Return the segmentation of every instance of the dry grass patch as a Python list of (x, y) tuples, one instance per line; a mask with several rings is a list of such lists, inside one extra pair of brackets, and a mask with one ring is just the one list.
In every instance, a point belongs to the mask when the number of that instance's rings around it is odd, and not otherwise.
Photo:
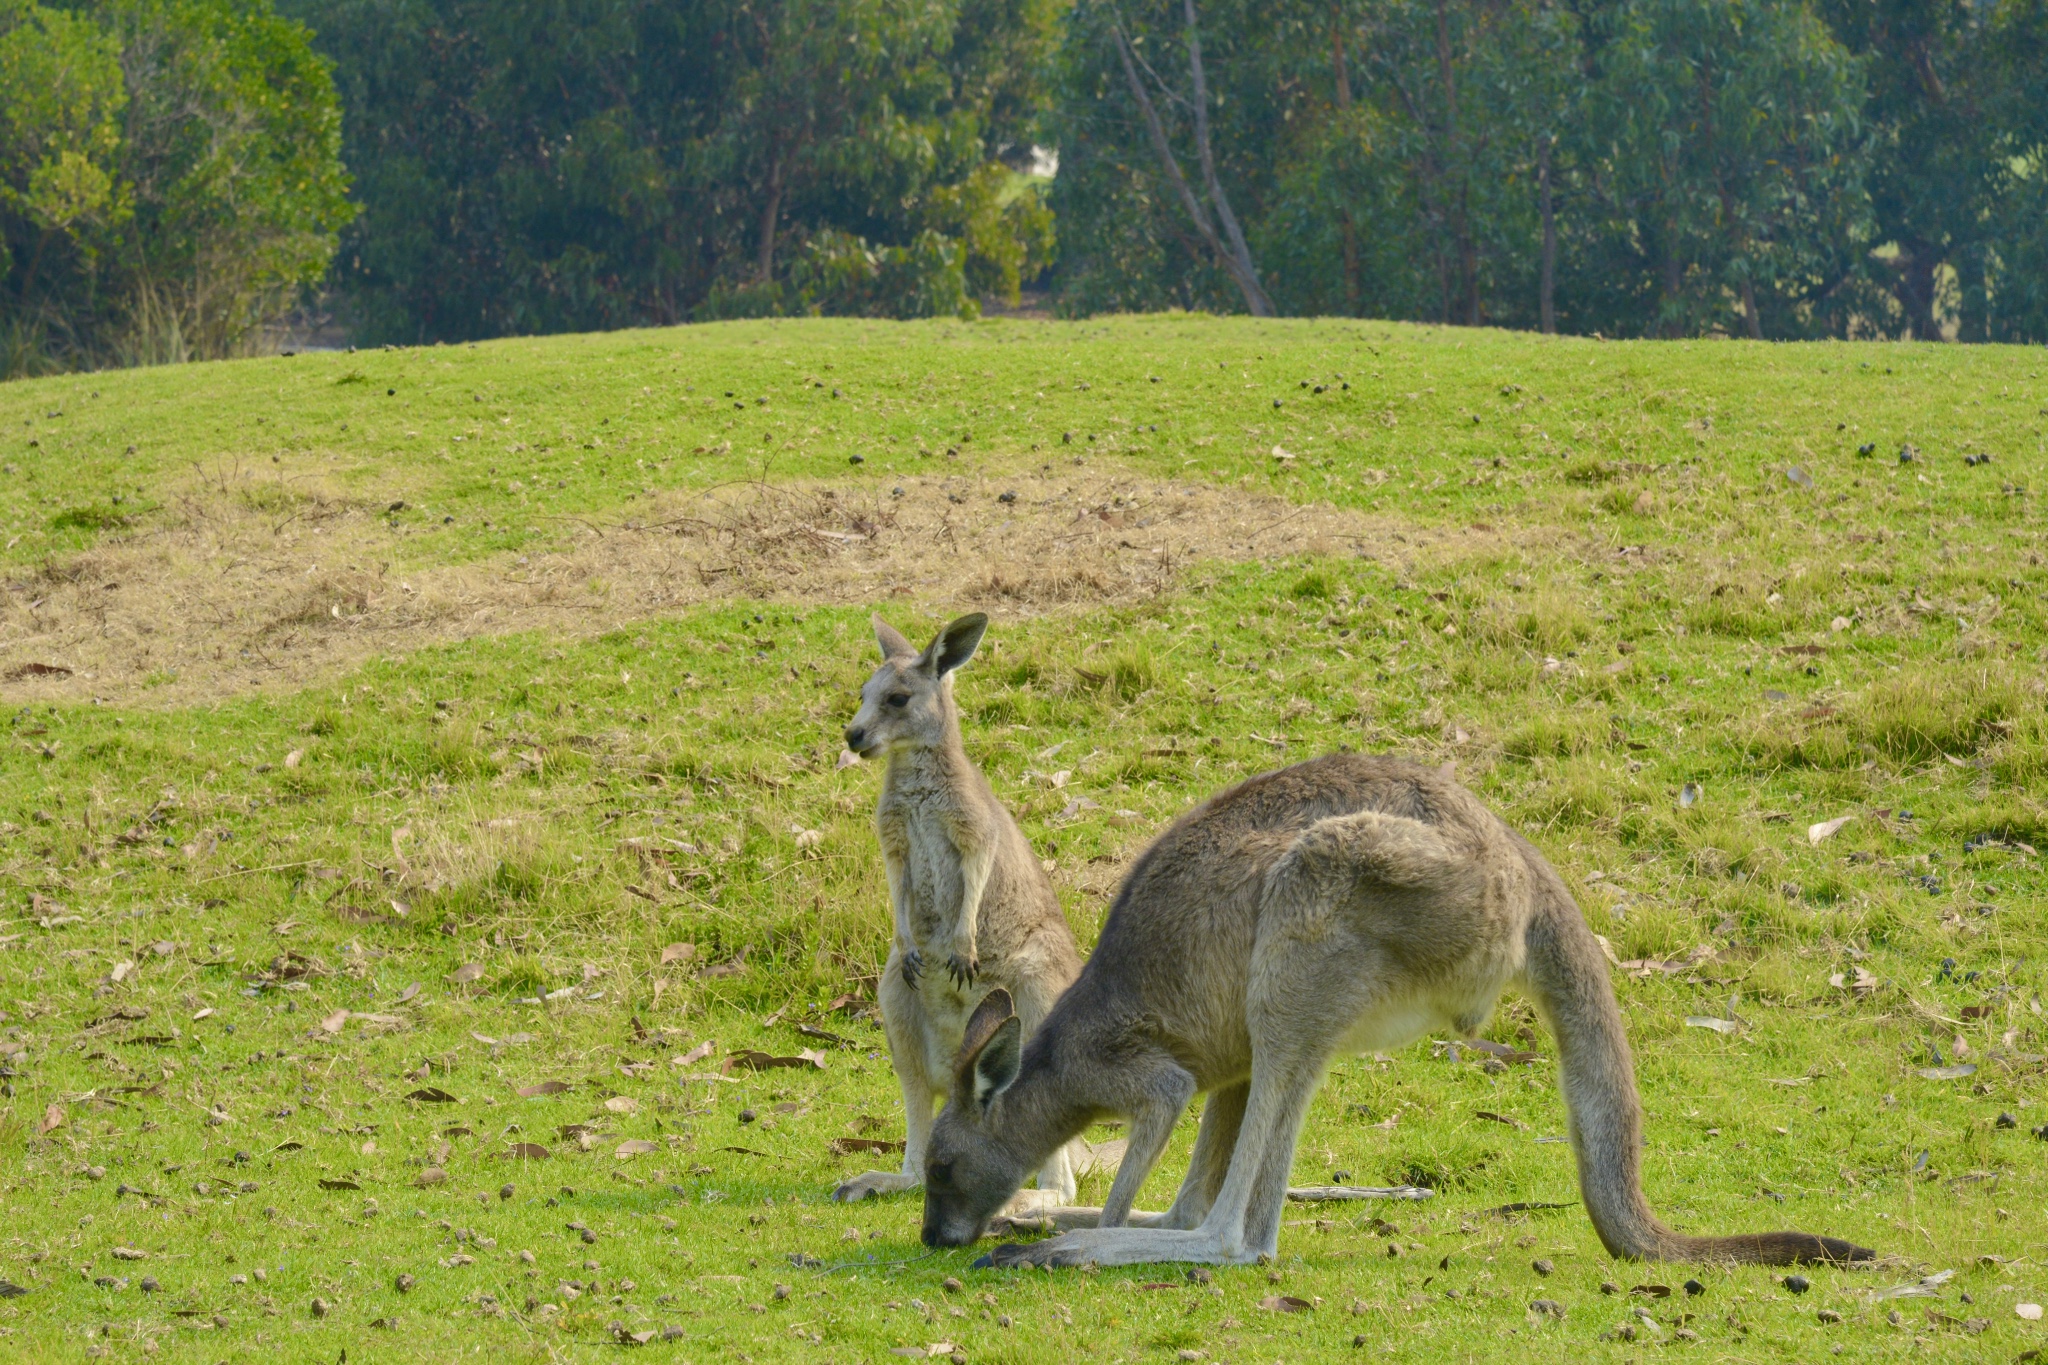
[(294, 690), (375, 657), (484, 636), (542, 629), (575, 638), (714, 601), (751, 600), (820, 605), (892, 601), (947, 609), (972, 604), (1027, 615), (1145, 599), (1170, 587), (1192, 562), (1277, 560), (1299, 555), (1356, 554), (1398, 565), (1468, 553), (1467, 536), (1409, 529), (1399, 521), (1228, 488), (1095, 471), (912, 478), (897, 486), (735, 483), (700, 492), (657, 494), (616, 524), (567, 518), (553, 548), (462, 563), (423, 563), (433, 532), (394, 532), (383, 505), (322, 492), (297, 494), (282, 508), (228, 487), (201, 486), (179, 500), (184, 513), (162, 529), (121, 538), (8, 583), (0, 601), (0, 669), (12, 700), (98, 699), (169, 706), (263, 690)]

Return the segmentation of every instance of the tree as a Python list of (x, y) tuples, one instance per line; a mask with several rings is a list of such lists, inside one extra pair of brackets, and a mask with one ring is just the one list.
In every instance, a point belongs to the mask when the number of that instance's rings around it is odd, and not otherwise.
[(1052, 25), (1047, 0), (690, 0), (288, 0), (312, 22), (339, 71), (363, 216), (349, 235), (333, 276), (366, 339), (452, 339), (765, 313), (971, 311), (980, 293), (1014, 294), (1050, 253), (1050, 223), (1036, 192), (1010, 164), (1027, 162), (1038, 99), (1033, 73)]
[(1863, 93), (1851, 57), (1798, 0), (1627, 0), (1593, 26), (1587, 59), (1593, 76), (1581, 139), (1584, 242), (1576, 291), (1592, 304), (1584, 317), (1598, 326), (1676, 337), (1723, 329), (1757, 338), (1841, 330), (1837, 308), (1872, 244), (1864, 182), (1867, 144), (1860, 115)]
[(339, 113), (326, 69), (312, 53), (305, 32), (257, 0), (109, 0), (58, 10), (18, 1), (0, 14), (0, 305), (5, 314), (8, 373), (55, 366), (133, 363), (230, 355), (245, 349), (324, 272), (349, 211), (338, 153)]

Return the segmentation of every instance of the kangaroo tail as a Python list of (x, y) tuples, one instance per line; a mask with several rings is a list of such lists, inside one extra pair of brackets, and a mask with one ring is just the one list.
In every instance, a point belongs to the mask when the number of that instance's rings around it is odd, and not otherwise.
[(1690, 1237), (1675, 1232), (1655, 1218), (1641, 1190), (1642, 1115), (1629, 1047), (1601, 951), (1562, 882), (1531, 848), (1531, 892), (1535, 903), (1526, 938), (1526, 979), (1539, 1005), (1548, 1016), (1559, 1048), (1563, 1088), (1584, 1201), (1599, 1237), (1610, 1253), (1619, 1258), (1670, 1261), (1728, 1261), (1768, 1265), (1870, 1260), (1875, 1253), (1845, 1240), (1792, 1231), (1717, 1237)]

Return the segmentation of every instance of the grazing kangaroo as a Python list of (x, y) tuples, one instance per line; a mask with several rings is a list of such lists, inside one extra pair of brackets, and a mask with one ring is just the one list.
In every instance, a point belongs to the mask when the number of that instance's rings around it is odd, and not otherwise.
[[(1028, 1036), (1081, 969), (1079, 956), (1052, 885), (1022, 831), (964, 750), (951, 674), (972, 657), (987, 627), (987, 616), (976, 612), (948, 623), (922, 653), (878, 617), (873, 620), (884, 661), (863, 687), (861, 708), (845, 732), (846, 745), (858, 755), (887, 754), (876, 818), (894, 915), (893, 941), (879, 990), (881, 1012), (905, 1106), (906, 1144), (901, 1172), (870, 1171), (841, 1183), (833, 1193), (840, 1201), (914, 1189), (924, 1182), (927, 1138), (971, 1013), (991, 985), (1013, 1002), (1018, 1028)], [(1062, 1138), (1040, 1155), (1039, 1186), (1052, 1204), (1072, 1204), (1076, 1190), (1075, 1156)]]
[[(1615, 1257), (1780, 1263), (1869, 1259), (1873, 1253), (1844, 1241), (1795, 1232), (1725, 1237), (1684, 1237), (1658, 1222), (1640, 1192), (1642, 1118), (1628, 1045), (1599, 947), (1563, 883), (1539, 853), (1449, 776), (1399, 759), (1338, 753), (1249, 779), (1186, 814), (1151, 845), (1127, 875), (1090, 962), (1027, 1044), (1003, 994), (992, 991), (968, 1023), (949, 1102), (930, 1138), (923, 1240), (934, 1247), (972, 1242), (1030, 1168), (1102, 1115), (1128, 1117), (1128, 1149), (1096, 1225), (1036, 1243), (998, 1246), (986, 1263), (1062, 1265), (1178, 1261), (1244, 1263), (1275, 1253), (1290, 1166), (1306, 1108), (1333, 1055), (1401, 1046), (1439, 1027), (1472, 1037), (1510, 983), (1532, 995), (1554, 1029), (1583, 1198), (1600, 1239)], [(1132, 1220), (1130, 1206), (1186, 1104), (1208, 1091), (1188, 1173), (1169, 1211)]]

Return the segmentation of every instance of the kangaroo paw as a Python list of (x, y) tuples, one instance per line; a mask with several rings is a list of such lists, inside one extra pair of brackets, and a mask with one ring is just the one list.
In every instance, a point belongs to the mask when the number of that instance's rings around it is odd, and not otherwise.
[(995, 1246), (985, 1257), (991, 1268), (1052, 1267), (1070, 1267), (1083, 1265), (1093, 1260), (1083, 1248), (1072, 1245), (1066, 1236), (1030, 1243), (1008, 1243)]
[(901, 1193), (917, 1188), (918, 1182), (898, 1172), (871, 1171), (848, 1179), (834, 1188), (832, 1198), (837, 1202), (856, 1202), (879, 1195)]
[(920, 951), (912, 950), (904, 955), (901, 961), (899, 970), (905, 985), (914, 991), (925, 968), (924, 958)]
[(946, 970), (957, 986), (964, 987), (972, 983), (979, 971), (978, 959), (971, 956), (964, 957), (958, 953), (949, 955), (946, 965)]

